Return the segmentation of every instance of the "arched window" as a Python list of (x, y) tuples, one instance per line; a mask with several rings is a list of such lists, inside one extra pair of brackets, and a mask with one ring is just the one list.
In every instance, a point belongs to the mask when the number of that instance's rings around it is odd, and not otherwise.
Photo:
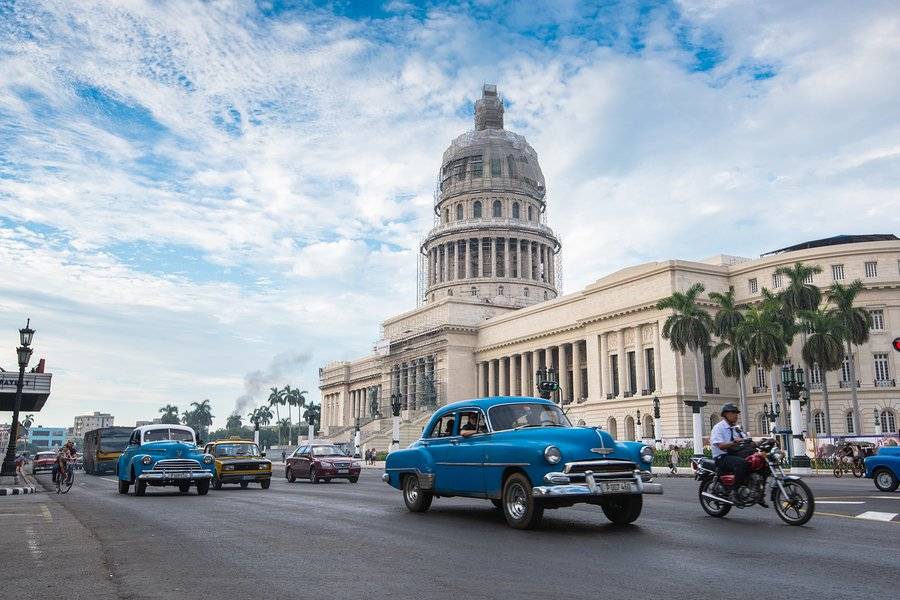
[(615, 439), (617, 438), (617, 425), (615, 417), (609, 417), (607, 423), (607, 430), (610, 435)]
[(653, 417), (648, 415), (643, 418), (642, 421), (643, 432), (642, 437), (646, 439), (654, 439)]
[(444, 222), (447, 223), (449, 222), (450, 216), (449, 208), (445, 208), (444, 215)]
[(481, 201), (475, 201), (473, 206), (474, 218), (478, 219), (482, 218), (482, 205)]
[(508, 178), (516, 178), (516, 173), (515, 160), (512, 154), (507, 156), (508, 168)]
[(852, 435), (855, 434), (855, 429), (854, 424), (853, 415), (852, 411), (848, 411), (845, 415), (846, 429), (847, 433)]
[(518, 202), (514, 202), (512, 206), (512, 218), (517, 219), (521, 218), (520, 217), (520, 206)]
[(499, 296), (503, 296), (504, 294), (504, 286), (500, 285), (498, 289), (498, 294)]
[(527, 298), (528, 296), (529, 298), (529, 290), (526, 286), (523, 290), (523, 296)]
[(527, 214), (528, 216), (528, 221), (533, 221), (533, 208), (532, 206), (528, 206)]
[(896, 426), (895, 415), (893, 411), (888, 409), (881, 410), (880, 417), (882, 433), (886, 435), (895, 433), (897, 431)]
[(769, 435), (769, 425), (770, 423), (766, 414), (764, 413), (757, 416), (757, 424), (758, 430), (761, 435)]
[(625, 439), (629, 441), (635, 441), (634, 419), (630, 415), (625, 417)]
[(498, 200), (494, 200), (492, 207), (492, 217), (498, 218), (502, 216), (502, 203)]
[(478, 295), (478, 291), (477, 287), (473, 286), (470, 289), (471, 296), (473, 297), (477, 297)]
[(825, 417), (823, 411), (815, 411), (813, 418), (814, 430), (817, 435), (824, 435), (826, 431), (825, 421)]
[(456, 220), (462, 220), (463, 218), (463, 207), (461, 204), (457, 204), (456, 207)]

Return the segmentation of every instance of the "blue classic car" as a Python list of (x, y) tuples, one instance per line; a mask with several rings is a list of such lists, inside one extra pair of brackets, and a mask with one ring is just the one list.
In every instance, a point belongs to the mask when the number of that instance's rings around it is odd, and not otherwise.
[(864, 460), (866, 472), (865, 477), (873, 479), (877, 489), (884, 492), (892, 492), (897, 490), (900, 485), (900, 447), (894, 446), (884, 446), (879, 448), (876, 454), (865, 458)]
[(636, 442), (617, 442), (606, 432), (596, 427), (573, 427), (559, 406), (548, 400), (526, 397), (493, 397), (459, 402), (442, 407), (431, 416), (420, 439), (407, 448), (388, 454), (383, 481), (403, 491), (404, 502), (411, 512), (425, 512), (436, 497), (462, 496), (489, 499), (504, 515), (510, 526), (521, 529), (532, 528), (540, 523), (545, 509), (568, 507), (578, 503), (598, 504), (608, 519), (617, 524), (631, 523), (641, 514), (643, 494), (662, 494), (662, 485), (651, 482), (652, 448)]
[(184, 494), (195, 484), (199, 495), (207, 494), (214, 471), (214, 458), (198, 449), (194, 430), (186, 426), (167, 424), (141, 426), (132, 431), (128, 444), (117, 461), (118, 490), (120, 494), (127, 494), (133, 483), (135, 496), (144, 496), (147, 486), (177, 486)]

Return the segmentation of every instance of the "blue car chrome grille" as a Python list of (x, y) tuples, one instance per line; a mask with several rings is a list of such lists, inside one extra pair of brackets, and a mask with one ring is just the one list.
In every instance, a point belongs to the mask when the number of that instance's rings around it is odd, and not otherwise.
[(164, 472), (189, 472), (193, 470), (199, 470), (201, 467), (198, 461), (190, 459), (164, 459), (158, 461), (149, 469), (145, 470), (145, 472)]
[(598, 475), (622, 475), (626, 474), (631, 475), (636, 467), (634, 462), (622, 460), (600, 460), (596, 461), (589, 461), (566, 463), (564, 473), (571, 474), (584, 473), (589, 470)]

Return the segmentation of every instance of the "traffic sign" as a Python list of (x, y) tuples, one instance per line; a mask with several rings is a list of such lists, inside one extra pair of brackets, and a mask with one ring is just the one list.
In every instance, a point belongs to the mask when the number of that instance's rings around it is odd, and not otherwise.
[(893, 339), (893, 346), (895, 350), (900, 351), (900, 337)]

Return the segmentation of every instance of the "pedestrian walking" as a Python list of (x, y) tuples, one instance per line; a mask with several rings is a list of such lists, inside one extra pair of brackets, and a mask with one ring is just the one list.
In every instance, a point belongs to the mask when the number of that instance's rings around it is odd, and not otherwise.
[(24, 454), (19, 454), (16, 458), (15, 462), (17, 474), (24, 477), (24, 468), (26, 461)]
[(286, 462), (286, 451), (284, 450), (282, 450), (281, 454), (283, 463)]
[(670, 445), (669, 460), (670, 476), (677, 475), (677, 471), (680, 454), (679, 450), (677, 445)]

